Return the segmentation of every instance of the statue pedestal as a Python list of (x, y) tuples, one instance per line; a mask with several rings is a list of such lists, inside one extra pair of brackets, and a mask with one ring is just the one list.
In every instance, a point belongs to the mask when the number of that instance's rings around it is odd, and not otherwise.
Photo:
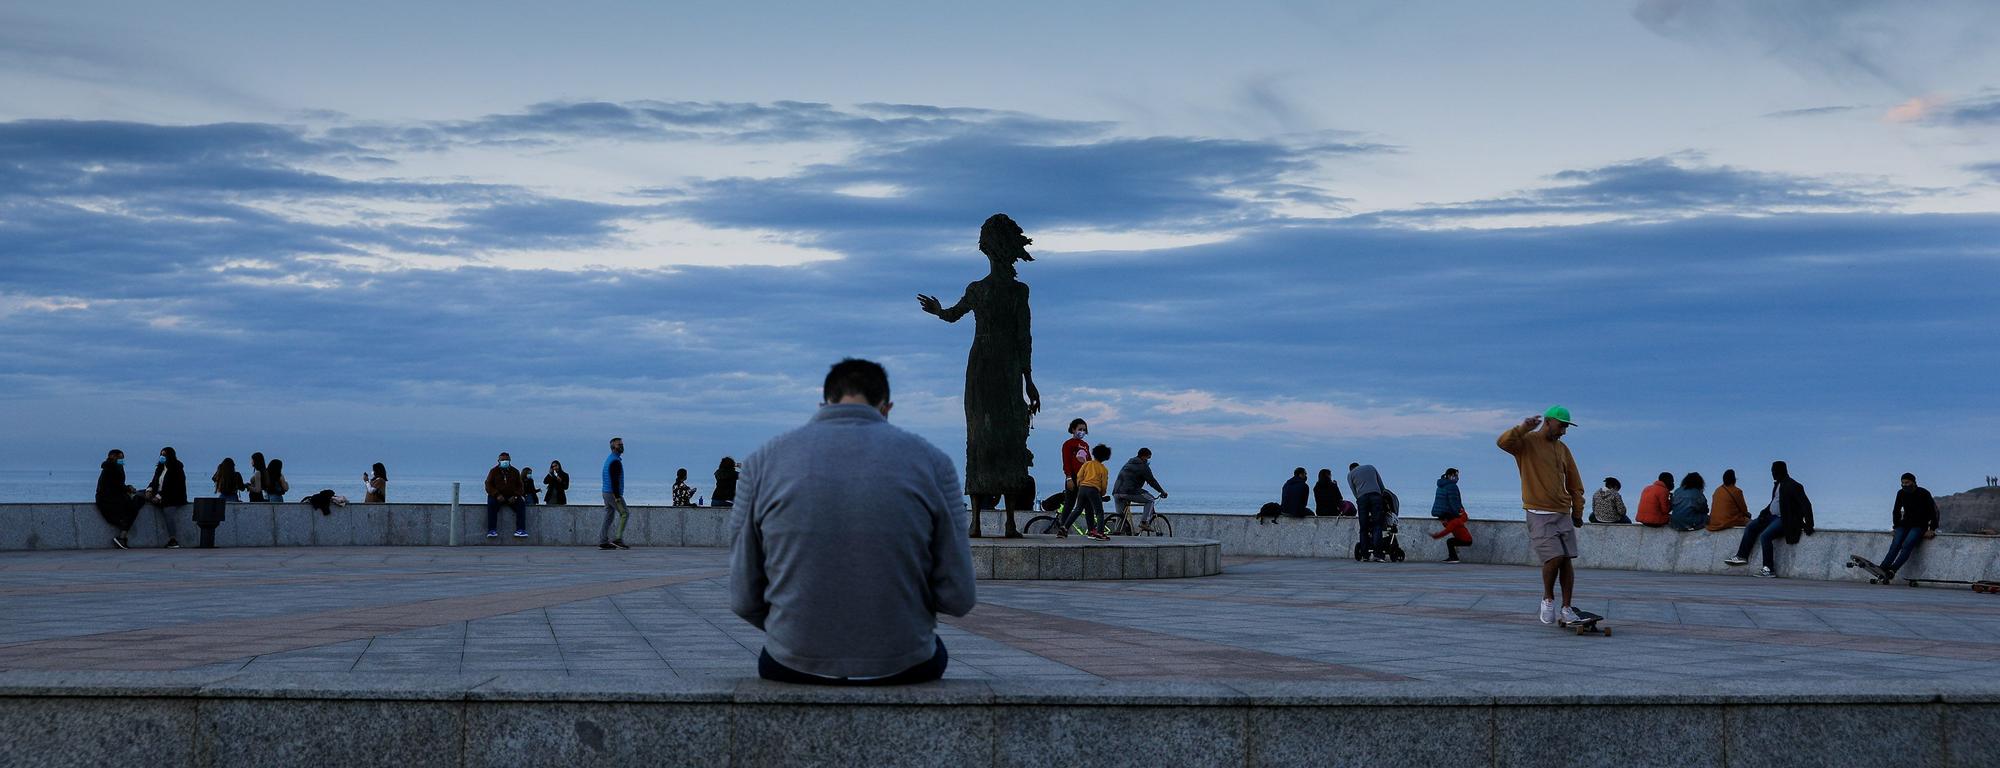
[(1219, 541), (1208, 539), (1165, 537), (1115, 537), (1104, 543), (1077, 536), (1059, 540), (1052, 535), (1028, 535), (1020, 539), (986, 538), (969, 539), (977, 578), (984, 580), (1052, 580), (1075, 581), (1180, 578), (1215, 575), (1221, 572)]

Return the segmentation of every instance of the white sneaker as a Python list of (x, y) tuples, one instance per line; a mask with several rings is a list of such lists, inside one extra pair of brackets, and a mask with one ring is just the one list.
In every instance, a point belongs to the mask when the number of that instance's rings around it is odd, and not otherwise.
[(1545, 599), (1541, 602), (1539, 616), (1541, 623), (1548, 624), (1553, 624), (1558, 614), (1557, 605), (1553, 599)]
[(1571, 606), (1565, 606), (1561, 609), (1559, 621), (1564, 624), (1568, 624), (1579, 623), (1583, 621), (1583, 617)]
[(1777, 574), (1769, 567), (1762, 567), (1755, 575), (1760, 578), (1778, 578)]
[(1733, 556), (1724, 560), (1726, 566), (1741, 566), (1747, 564), (1748, 560), (1743, 557)]

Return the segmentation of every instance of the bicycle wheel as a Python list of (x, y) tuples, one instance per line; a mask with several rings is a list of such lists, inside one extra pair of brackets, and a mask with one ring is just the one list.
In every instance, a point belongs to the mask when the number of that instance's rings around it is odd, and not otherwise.
[(1053, 534), (1055, 530), (1055, 517), (1048, 515), (1039, 515), (1029, 519), (1021, 529), (1024, 534)]
[(1140, 530), (1142, 535), (1169, 537), (1173, 536), (1171, 522), (1165, 513), (1156, 513), (1148, 526), (1149, 530)]
[(1129, 535), (1130, 532), (1126, 526), (1123, 518), (1115, 513), (1107, 513), (1101, 522), (1103, 532), (1107, 535)]

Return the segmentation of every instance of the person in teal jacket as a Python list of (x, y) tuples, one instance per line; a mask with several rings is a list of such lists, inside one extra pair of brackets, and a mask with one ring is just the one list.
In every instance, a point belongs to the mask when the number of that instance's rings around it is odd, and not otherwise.
[(1699, 473), (1690, 472), (1683, 477), (1680, 487), (1671, 495), (1671, 510), (1669, 518), (1669, 528), (1683, 532), (1705, 529), (1709, 521), (1710, 513), (1707, 499), (1704, 492), (1705, 482)]

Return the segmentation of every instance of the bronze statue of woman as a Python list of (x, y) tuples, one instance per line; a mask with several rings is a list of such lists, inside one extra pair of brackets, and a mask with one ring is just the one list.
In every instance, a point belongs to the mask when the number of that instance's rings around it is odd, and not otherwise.
[(1006, 504), (1005, 535), (1010, 538), (1020, 537), (1013, 514), (1017, 509), (1033, 509), (1034, 483), (1029, 471), (1033, 458), (1027, 447), (1031, 417), (1040, 409), (1040, 395), (1032, 379), (1029, 287), (1016, 279), (1015, 261), (1034, 261), (1025, 248), (1032, 242), (1006, 214), (993, 214), (981, 227), (979, 247), (991, 263), (989, 275), (968, 285), (961, 300), (945, 309), (933, 295), (917, 296), (923, 311), (953, 323), (969, 312), (975, 316), (975, 333), (968, 358), (963, 404), (968, 427), (965, 490), (972, 503), (971, 537), (980, 537), (980, 512), (1003, 498)]

